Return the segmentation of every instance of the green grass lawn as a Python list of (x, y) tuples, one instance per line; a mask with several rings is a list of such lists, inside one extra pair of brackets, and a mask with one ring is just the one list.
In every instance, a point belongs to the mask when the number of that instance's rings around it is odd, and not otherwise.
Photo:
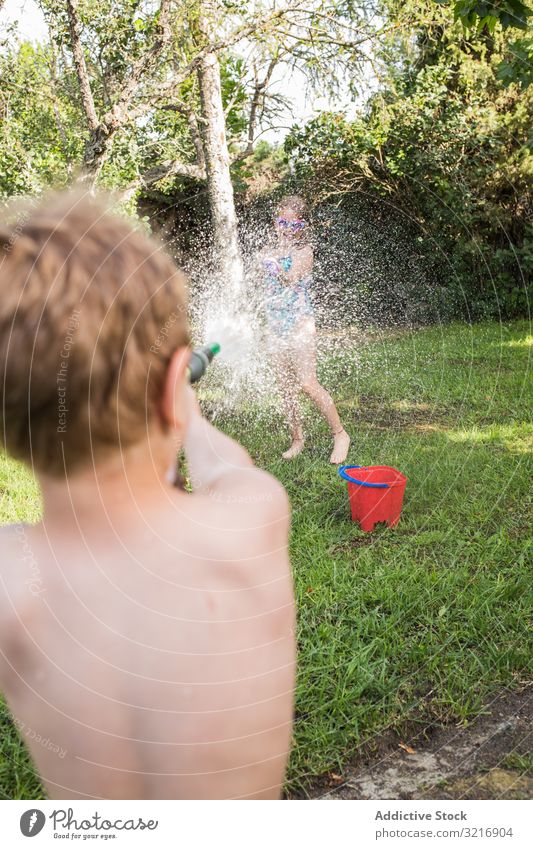
[[(363, 534), (350, 520), (345, 485), (327, 462), (331, 445), (326, 426), (308, 409), (309, 430), (306, 452), (290, 464), (278, 459), (288, 440), (280, 419), (273, 422), (264, 415), (233, 416), (224, 422), (225, 429), (244, 443), (258, 463), (280, 477), (290, 494), (293, 512), (291, 551), (298, 607), (299, 668), (294, 739), (288, 782), (289, 793), (304, 793), (312, 778), (327, 770), (339, 772), (386, 729), (402, 730), (433, 722), (464, 722), (477, 714), (493, 692), (504, 686), (519, 686), (531, 671), (531, 508), (530, 488), (532, 439), (530, 358), (533, 342), (528, 324), (435, 327), (376, 341), (321, 361), (322, 378), (334, 395), (353, 440), (349, 461), (358, 464), (391, 464), (408, 476), (403, 515), (397, 529), (378, 527), (372, 535)], [(0, 796), (14, 798), (38, 798), (41, 791), (21, 742), (4, 710), (0, 748)], [(0, 521), (29, 520), (38, 514), (38, 493), (31, 479), (18, 465), (0, 459)]]

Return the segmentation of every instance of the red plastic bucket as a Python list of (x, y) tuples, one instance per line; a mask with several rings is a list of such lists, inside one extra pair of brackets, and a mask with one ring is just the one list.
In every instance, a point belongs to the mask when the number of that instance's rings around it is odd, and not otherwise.
[(398, 522), (400, 517), (407, 478), (399, 471), (389, 466), (340, 466), (339, 471), (340, 476), (347, 481), (352, 520), (358, 522), (363, 531), (372, 531), (376, 522), (386, 522), (389, 527), (395, 526)]

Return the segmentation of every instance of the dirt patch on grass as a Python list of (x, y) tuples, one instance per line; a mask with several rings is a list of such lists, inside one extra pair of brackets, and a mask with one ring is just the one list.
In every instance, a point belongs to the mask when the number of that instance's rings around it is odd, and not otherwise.
[(376, 538), (372, 538), (372, 534), (367, 533), (365, 534), (335, 545), (329, 549), (328, 554), (331, 556), (342, 553), (346, 554), (355, 549), (371, 546), (374, 544)]
[(470, 369), (476, 367), (487, 368), (496, 373), (500, 371), (511, 372), (514, 370), (512, 364), (504, 363), (500, 360), (478, 357), (467, 358), (447, 357), (443, 360), (450, 365), (459, 365)]
[(376, 398), (362, 395), (359, 400), (360, 408), (357, 413), (357, 422), (373, 429), (382, 430), (396, 429), (405, 430), (419, 429), (422, 427), (439, 431), (457, 420), (457, 411), (450, 407), (440, 407), (433, 405), (414, 402), (406, 403), (404, 407), (394, 406), (384, 402), (380, 403)]
[(334, 344), (348, 344), (360, 347), (371, 343), (387, 341), (397, 339), (408, 336), (414, 333), (419, 327), (414, 325), (410, 327), (398, 328), (383, 328), (370, 330), (359, 328), (355, 326), (350, 326), (337, 329), (326, 329), (322, 328), (317, 331), (317, 338), (319, 350), (323, 349), (327, 350)]
[(357, 760), (340, 775), (330, 774), (319, 778), (311, 796), (332, 799), (527, 799), (533, 796), (533, 775), (530, 768), (524, 768), (523, 764), (531, 764), (531, 731), (533, 723), (533, 688), (529, 686), (519, 692), (502, 691), (488, 703), (481, 714), (466, 726), (433, 725), (405, 727), (399, 732), (390, 731), (373, 741), (374, 753), (369, 756), (369, 750), (359, 752)]

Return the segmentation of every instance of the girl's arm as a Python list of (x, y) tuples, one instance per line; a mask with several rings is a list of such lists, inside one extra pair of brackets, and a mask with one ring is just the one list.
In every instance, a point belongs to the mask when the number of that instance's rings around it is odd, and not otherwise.
[(290, 269), (280, 275), (282, 282), (289, 283), (295, 282), (311, 274), (313, 266), (313, 249), (309, 244), (294, 250), (292, 254), (292, 264)]

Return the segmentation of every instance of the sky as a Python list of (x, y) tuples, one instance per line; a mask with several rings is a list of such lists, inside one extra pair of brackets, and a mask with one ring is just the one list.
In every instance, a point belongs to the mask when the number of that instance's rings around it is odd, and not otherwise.
[[(288, 80), (284, 77), (274, 78), (272, 85), (278, 90), (290, 89), (292, 102), (292, 114), (288, 113), (280, 122), (282, 126), (264, 133), (261, 137), (273, 143), (281, 141), (288, 131), (288, 126), (295, 122), (303, 123), (313, 117), (316, 112), (327, 109), (346, 111), (348, 115), (353, 115), (357, 108), (357, 103), (353, 103), (348, 96), (340, 101), (332, 102), (325, 97), (317, 97), (307, 98), (305, 92), (305, 76), (300, 72), (295, 72), (292, 79)], [(22, 40), (41, 41), (45, 40), (48, 35), (47, 29), (42, 12), (34, 0), (7, 0), (0, 13), (0, 25), (2, 30), (7, 23), (18, 22), (18, 31)]]
[(34, 0), (7, 0), (0, 14), (0, 20), (2, 23), (19, 21), (19, 33), (23, 39), (39, 41), (44, 40), (47, 36), (47, 28), (41, 11)]

